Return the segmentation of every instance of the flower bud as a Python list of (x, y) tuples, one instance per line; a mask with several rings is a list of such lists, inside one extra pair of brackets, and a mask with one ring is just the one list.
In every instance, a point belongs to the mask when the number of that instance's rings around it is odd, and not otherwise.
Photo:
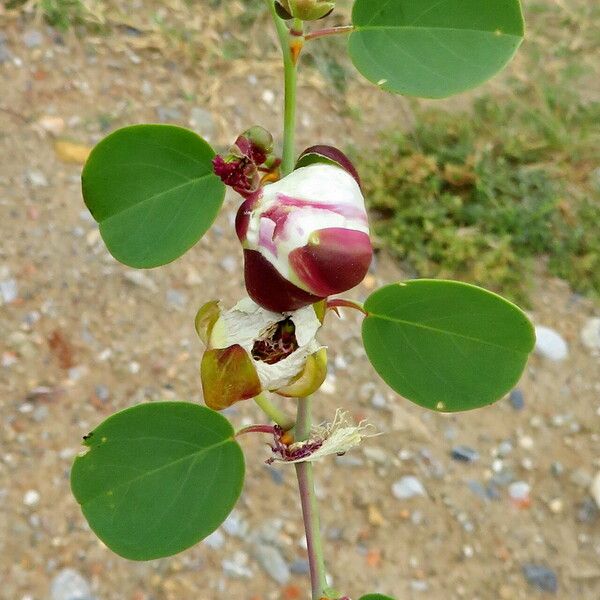
[(201, 362), (201, 378), (205, 403), (212, 409), (221, 410), (236, 402), (258, 396), (263, 391), (273, 391), (287, 397), (300, 397), (309, 395), (318, 389), (325, 379), (327, 368), (326, 351), (316, 340), (316, 334), (322, 324), (312, 306), (286, 314), (269, 312), (256, 304), (249, 298), (245, 298), (229, 311), (222, 311), (217, 301), (209, 302), (200, 309), (196, 318), (197, 333), (207, 346)]
[(318, 20), (330, 14), (335, 7), (335, 1), (327, 0), (278, 0), (284, 11), (282, 14), (287, 14), (291, 18), (297, 18), (306, 21)]
[(272, 156), (273, 148), (273, 139), (270, 133), (260, 126), (253, 126), (238, 137), (226, 155), (217, 155), (213, 160), (213, 166), (215, 174), (220, 177), (225, 184), (231, 187), (244, 197), (248, 197), (257, 192), (260, 188), (263, 177), (278, 169), (280, 160)]
[[(310, 160), (285, 178), (263, 188), (259, 193), (242, 204), (236, 217), (236, 231), (244, 249), (245, 275), (246, 288), (251, 298), (262, 307), (275, 312), (292, 311), (350, 289), (362, 281), (368, 270), (372, 257), (372, 252), (365, 204), (356, 173), (346, 157), (340, 151), (335, 160), (322, 155), (327, 147), (318, 147), (320, 152), (312, 151)], [(343, 168), (340, 156), (349, 163), (349, 168)]]

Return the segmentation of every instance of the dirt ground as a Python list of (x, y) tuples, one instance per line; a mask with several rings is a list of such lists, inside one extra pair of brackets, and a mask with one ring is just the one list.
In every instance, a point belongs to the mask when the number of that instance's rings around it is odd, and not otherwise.
[[(174, 558), (144, 563), (130, 563), (109, 552), (91, 533), (68, 487), (69, 470), (83, 435), (114, 411), (144, 401), (170, 398), (201, 402), (197, 367), (202, 349), (192, 326), (197, 306), (215, 297), (232, 306), (242, 294), (241, 255), (231, 224), (239, 200), (229, 196), (216, 227), (190, 252), (174, 264), (140, 275), (115, 262), (108, 254), (82, 202), (79, 183), (80, 164), (66, 162), (56, 138), (91, 146), (118, 125), (163, 120), (197, 128), (217, 146), (222, 147), (248, 126), (257, 122), (279, 133), (281, 91), (273, 52), (250, 75), (239, 62), (192, 69), (174, 53), (143, 47), (139, 38), (118, 30), (109, 39), (60, 36), (40, 23), (4, 18), (0, 31), (11, 57), (0, 64), (0, 280), (16, 285), (16, 293), (0, 309), (0, 598), (8, 600), (51, 600), (51, 584), (62, 568), (76, 569), (89, 583), (97, 600), (307, 599), (307, 575), (293, 573), (285, 584), (276, 583), (256, 561), (257, 537), (268, 540), (289, 565), (306, 558), (295, 481), (291, 468), (267, 469), (264, 439), (243, 439), (249, 473), (236, 514), (245, 525), (230, 529), (213, 548), (204, 543)], [(533, 355), (520, 386), (526, 405), (517, 411), (507, 399), (474, 413), (450, 416), (429, 413), (392, 394), (372, 371), (361, 350), (357, 317), (328, 320), (321, 339), (330, 347), (331, 373), (324, 390), (315, 396), (317, 419), (330, 419), (339, 405), (348, 409), (356, 419), (368, 418), (383, 434), (342, 459), (325, 461), (316, 467), (329, 574), (333, 583), (352, 598), (376, 590), (402, 599), (465, 600), (528, 599), (544, 596), (522, 574), (524, 564), (545, 565), (558, 576), (558, 598), (568, 600), (600, 599), (600, 518), (589, 493), (590, 480), (600, 469), (600, 358), (582, 344), (579, 331), (590, 317), (600, 316), (600, 306), (572, 294), (565, 283), (540, 276), (536, 283), (533, 322), (556, 329), (569, 344), (569, 356), (561, 363)], [(301, 81), (300, 145), (373, 141), (373, 130), (410, 122), (408, 103), (352, 81), (348, 94), (353, 105), (361, 107), (361, 121), (339, 108), (320, 77), (310, 70)], [(391, 260), (380, 255), (375, 271), (353, 295), (362, 299), (374, 287), (403, 277)], [(392, 495), (392, 484), (410, 473), (420, 478), (427, 495), (402, 501)], [(530, 502), (516, 504), (509, 498), (508, 483), (521, 480), (531, 485)], [(235, 427), (259, 418), (257, 409), (246, 402), (230, 414)], [(480, 458), (468, 464), (451, 459), (450, 452), (457, 444), (476, 448)], [(236, 575), (224, 567), (224, 559), (246, 568)], [(27, 35), (32, 29), (42, 34), (38, 44)]]

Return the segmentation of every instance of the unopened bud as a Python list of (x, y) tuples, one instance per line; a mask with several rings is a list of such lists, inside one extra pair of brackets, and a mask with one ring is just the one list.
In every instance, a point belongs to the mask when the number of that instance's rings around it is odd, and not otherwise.
[[(288, 14), (290, 18), (297, 18), (306, 21), (311, 21), (320, 19), (328, 15), (335, 7), (335, 1), (327, 0), (278, 0), (284, 12)], [(280, 16), (283, 14), (279, 11)]]

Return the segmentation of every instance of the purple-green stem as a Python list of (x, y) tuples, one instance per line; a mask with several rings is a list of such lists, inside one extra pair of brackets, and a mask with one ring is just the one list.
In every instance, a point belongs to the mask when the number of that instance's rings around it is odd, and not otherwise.
[[(300, 496), (307, 543), (307, 549), (311, 578), (312, 600), (321, 600), (327, 586), (320, 529), (317, 498), (314, 491), (313, 466), (308, 462), (303, 462), (296, 465)], [(272, 16), (280, 43), (283, 58), (285, 91), (284, 110), (284, 135), (281, 171), (284, 177), (294, 170), (295, 160), (295, 137), (297, 94), (297, 63), (298, 55), (294, 56), (292, 49), (293, 37), (285, 23), (276, 13), (274, 0), (265, 0)], [(294, 433), (295, 442), (309, 439), (311, 426), (311, 403), (309, 398), (300, 398), (298, 402), (298, 408)], [(295, 19), (292, 25), (296, 38), (303, 29), (303, 22)]]
[[(306, 461), (295, 464), (298, 483), (307, 544), (307, 551), (310, 569), (312, 596), (312, 600), (320, 600), (324, 595), (327, 584), (321, 536), (318, 503), (314, 489), (313, 464)], [(298, 403), (298, 410), (295, 429), (295, 441), (303, 441), (309, 438), (311, 426), (311, 398), (299, 398)]]

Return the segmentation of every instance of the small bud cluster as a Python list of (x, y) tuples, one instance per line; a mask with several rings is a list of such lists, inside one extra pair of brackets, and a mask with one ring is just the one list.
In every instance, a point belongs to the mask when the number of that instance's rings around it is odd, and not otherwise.
[(213, 161), (214, 173), (220, 177), (225, 184), (231, 187), (246, 199), (258, 191), (263, 183), (263, 179), (271, 177), (275, 174), (275, 180), (278, 176), (277, 172), (281, 161), (273, 155), (273, 139), (270, 133), (261, 127), (254, 126), (240, 135), (229, 149), (228, 153), (224, 155), (217, 155)]

